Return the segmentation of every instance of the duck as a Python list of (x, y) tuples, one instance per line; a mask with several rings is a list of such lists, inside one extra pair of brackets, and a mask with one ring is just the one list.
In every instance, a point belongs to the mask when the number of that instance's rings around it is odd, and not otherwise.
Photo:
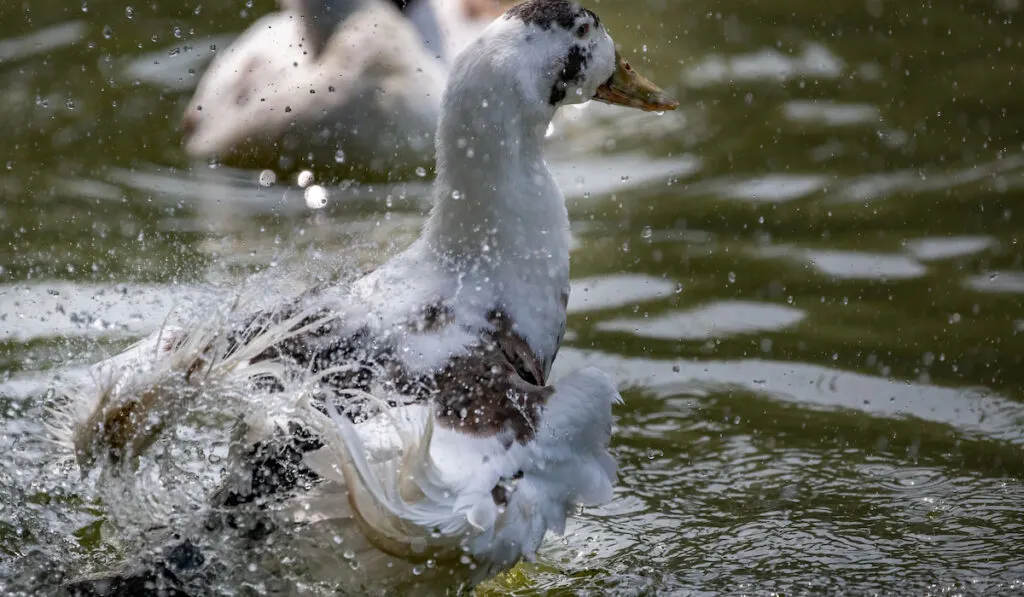
[(312, 575), (324, 591), (363, 589), (384, 594), (423, 595), (471, 588), (524, 560), (534, 560), (547, 533), (563, 533), (567, 518), (580, 508), (612, 500), (617, 465), (610, 451), (614, 406), (623, 400), (612, 378), (592, 366), (553, 380), (550, 374), (566, 328), (570, 257), (569, 219), (563, 195), (543, 159), (546, 130), (559, 108), (591, 101), (647, 111), (674, 110), (679, 104), (628, 65), (596, 13), (570, 0), (525, 0), (495, 20), (455, 58), (441, 101), (432, 207), (418, 238), (382, 265), (347, 279), (322, 282), (273, 307), (231, 309), (181, 325), (167, 325), (118, 355), (94, 365), (88, 376), (66, 390), (50, 424), (56, 442), (70, 453), (81, 472), (130, 478), (132, 465), (184, 417), (226, 402), (238, 403), (227, 472), (192, 525), (176, 517), (152, 544), (118, 566), (72, 579), (64, 586), (69, 595), (196, 595), (210, 592), (210, 583), (256, 584), (272, 594), (290, 594), (273, 583), (300, 573)]
[(399, 178), (433, 167), (434, 134), (441, 109), (440, 100), (451, 58), (500, 13), (500, 4), (490, 0), (278, 0), (281, 10), (261, 17), (222, 52), (218, 53), (205, 71), (183, 113), (181, 124), (184, 152), (190, 158), (290, 172), (302, 167)]

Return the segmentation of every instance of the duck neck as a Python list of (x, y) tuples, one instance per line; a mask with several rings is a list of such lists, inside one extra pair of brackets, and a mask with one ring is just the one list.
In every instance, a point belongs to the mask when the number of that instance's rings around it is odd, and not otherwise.
[[(546, 106), (531, 110), (507, 86), (483, 83), (488, 77), (466, 77), (462, 82), (451, 79), (445, 95), (436, 143), (438, 171), (433, 208), (424, 230), (423, 239), (442, 262), (462, 274), (474, 272), (500, 285), (558, 287), (560, 291), (568, 284), (569, 252), (569, 221), (563, 197), (543, 159), (544, 136), (554, 110)], [(500, 294), (511, 294), (506, 287)]]

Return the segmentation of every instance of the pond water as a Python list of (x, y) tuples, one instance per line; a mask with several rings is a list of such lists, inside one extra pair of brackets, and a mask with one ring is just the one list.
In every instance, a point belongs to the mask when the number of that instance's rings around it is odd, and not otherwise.
[[(604, 0), (594, 7), (635, 65), (682, 100), (680, 111), (662, 116), (630, 114), (568, 132), (551, 153), (574, 222), (573, 293), (566, 341), (555, 368), (564, 373), (589, 362), (609, 371), (624, 390), (612, 445), (622, 471), (613, 502), (578, 515), (563, 538), (550, 537), (537, 564), (523, 565), (478, 590), (482, 594), (626, 595), (1024, 593), (1024, 65), (1024, 7), (1019, 0), (945, 2), (692, 0), (687, 2)], [(157, 328), (172, 307), (200, 303), (212, 290), (237, 287), (254, 271), (312, 278), (336, 265), (378, 262), (412, 238), (424, 217), (430, 181), (331, 183), (328, 207), (311, 213), (293, 183), (259, 187), (256, 171), (189, 163), (181, 149), (179, 116), (210, 53), (273, 7), (269, 1), (182, 2), (42, 1), (0, 4), (0, 197), (0, 451), (0, 592), (50, 595), (60, 567), (84, 571), (115, 556), (96, 540), (97, 505), (74, 497), (81, 481), (47, 466), (30, 437), (40, 432), (40, 397), (55, 371), (84, 366)]]

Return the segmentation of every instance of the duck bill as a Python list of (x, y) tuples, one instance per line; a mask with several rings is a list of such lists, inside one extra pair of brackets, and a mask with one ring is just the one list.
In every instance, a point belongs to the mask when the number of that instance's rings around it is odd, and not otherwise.
[(615, 51), (616, 68), (612, 76), (597, 89), (593, 99), (606, 103), (640, 109), (646, 111), (658, 111), (675, 110), (679, 105), (678, 101), (671, 98), (659, 87), (634, 71), (630, 65)]

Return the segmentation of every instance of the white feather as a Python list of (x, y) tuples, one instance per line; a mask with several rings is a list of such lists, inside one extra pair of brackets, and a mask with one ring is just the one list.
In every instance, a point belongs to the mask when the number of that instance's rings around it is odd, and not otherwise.
[[(584, 369), (555, 384), (555, 391), (546, 406), (535, 438), (506, 450), (499, 437), (474, 437), (437, 426), (430, 405), (415, 405), (389, 410), (358, 426), (332, 410), (328, 416), (335, 429), (323, 429), (326, 446), (306, 459), (309, 466), (335, 483), (336, 504), (345, 504), (330, 514), (323, 509), (330, 501), (319, 495), (318, 519), (355, 517), (368, 540), (390, 555), (413, 560), (452, 561), (467, 553), (477, 567), (463, 572), (469, 582), (477, 582), (525, 557), (533, 559), (546, 531), (563, 532), (567, 514), (577, 505), (595, 505), (611, 500), (616, 468), (607, 448), (611, 432), (611, 406), (622, 400), (609, 378), (596, 369)], [(496, 504), (491, 490), (505, 478), (508, 501), (503, 507)], [(522, 477), (511, 481), (521, 471)]]

